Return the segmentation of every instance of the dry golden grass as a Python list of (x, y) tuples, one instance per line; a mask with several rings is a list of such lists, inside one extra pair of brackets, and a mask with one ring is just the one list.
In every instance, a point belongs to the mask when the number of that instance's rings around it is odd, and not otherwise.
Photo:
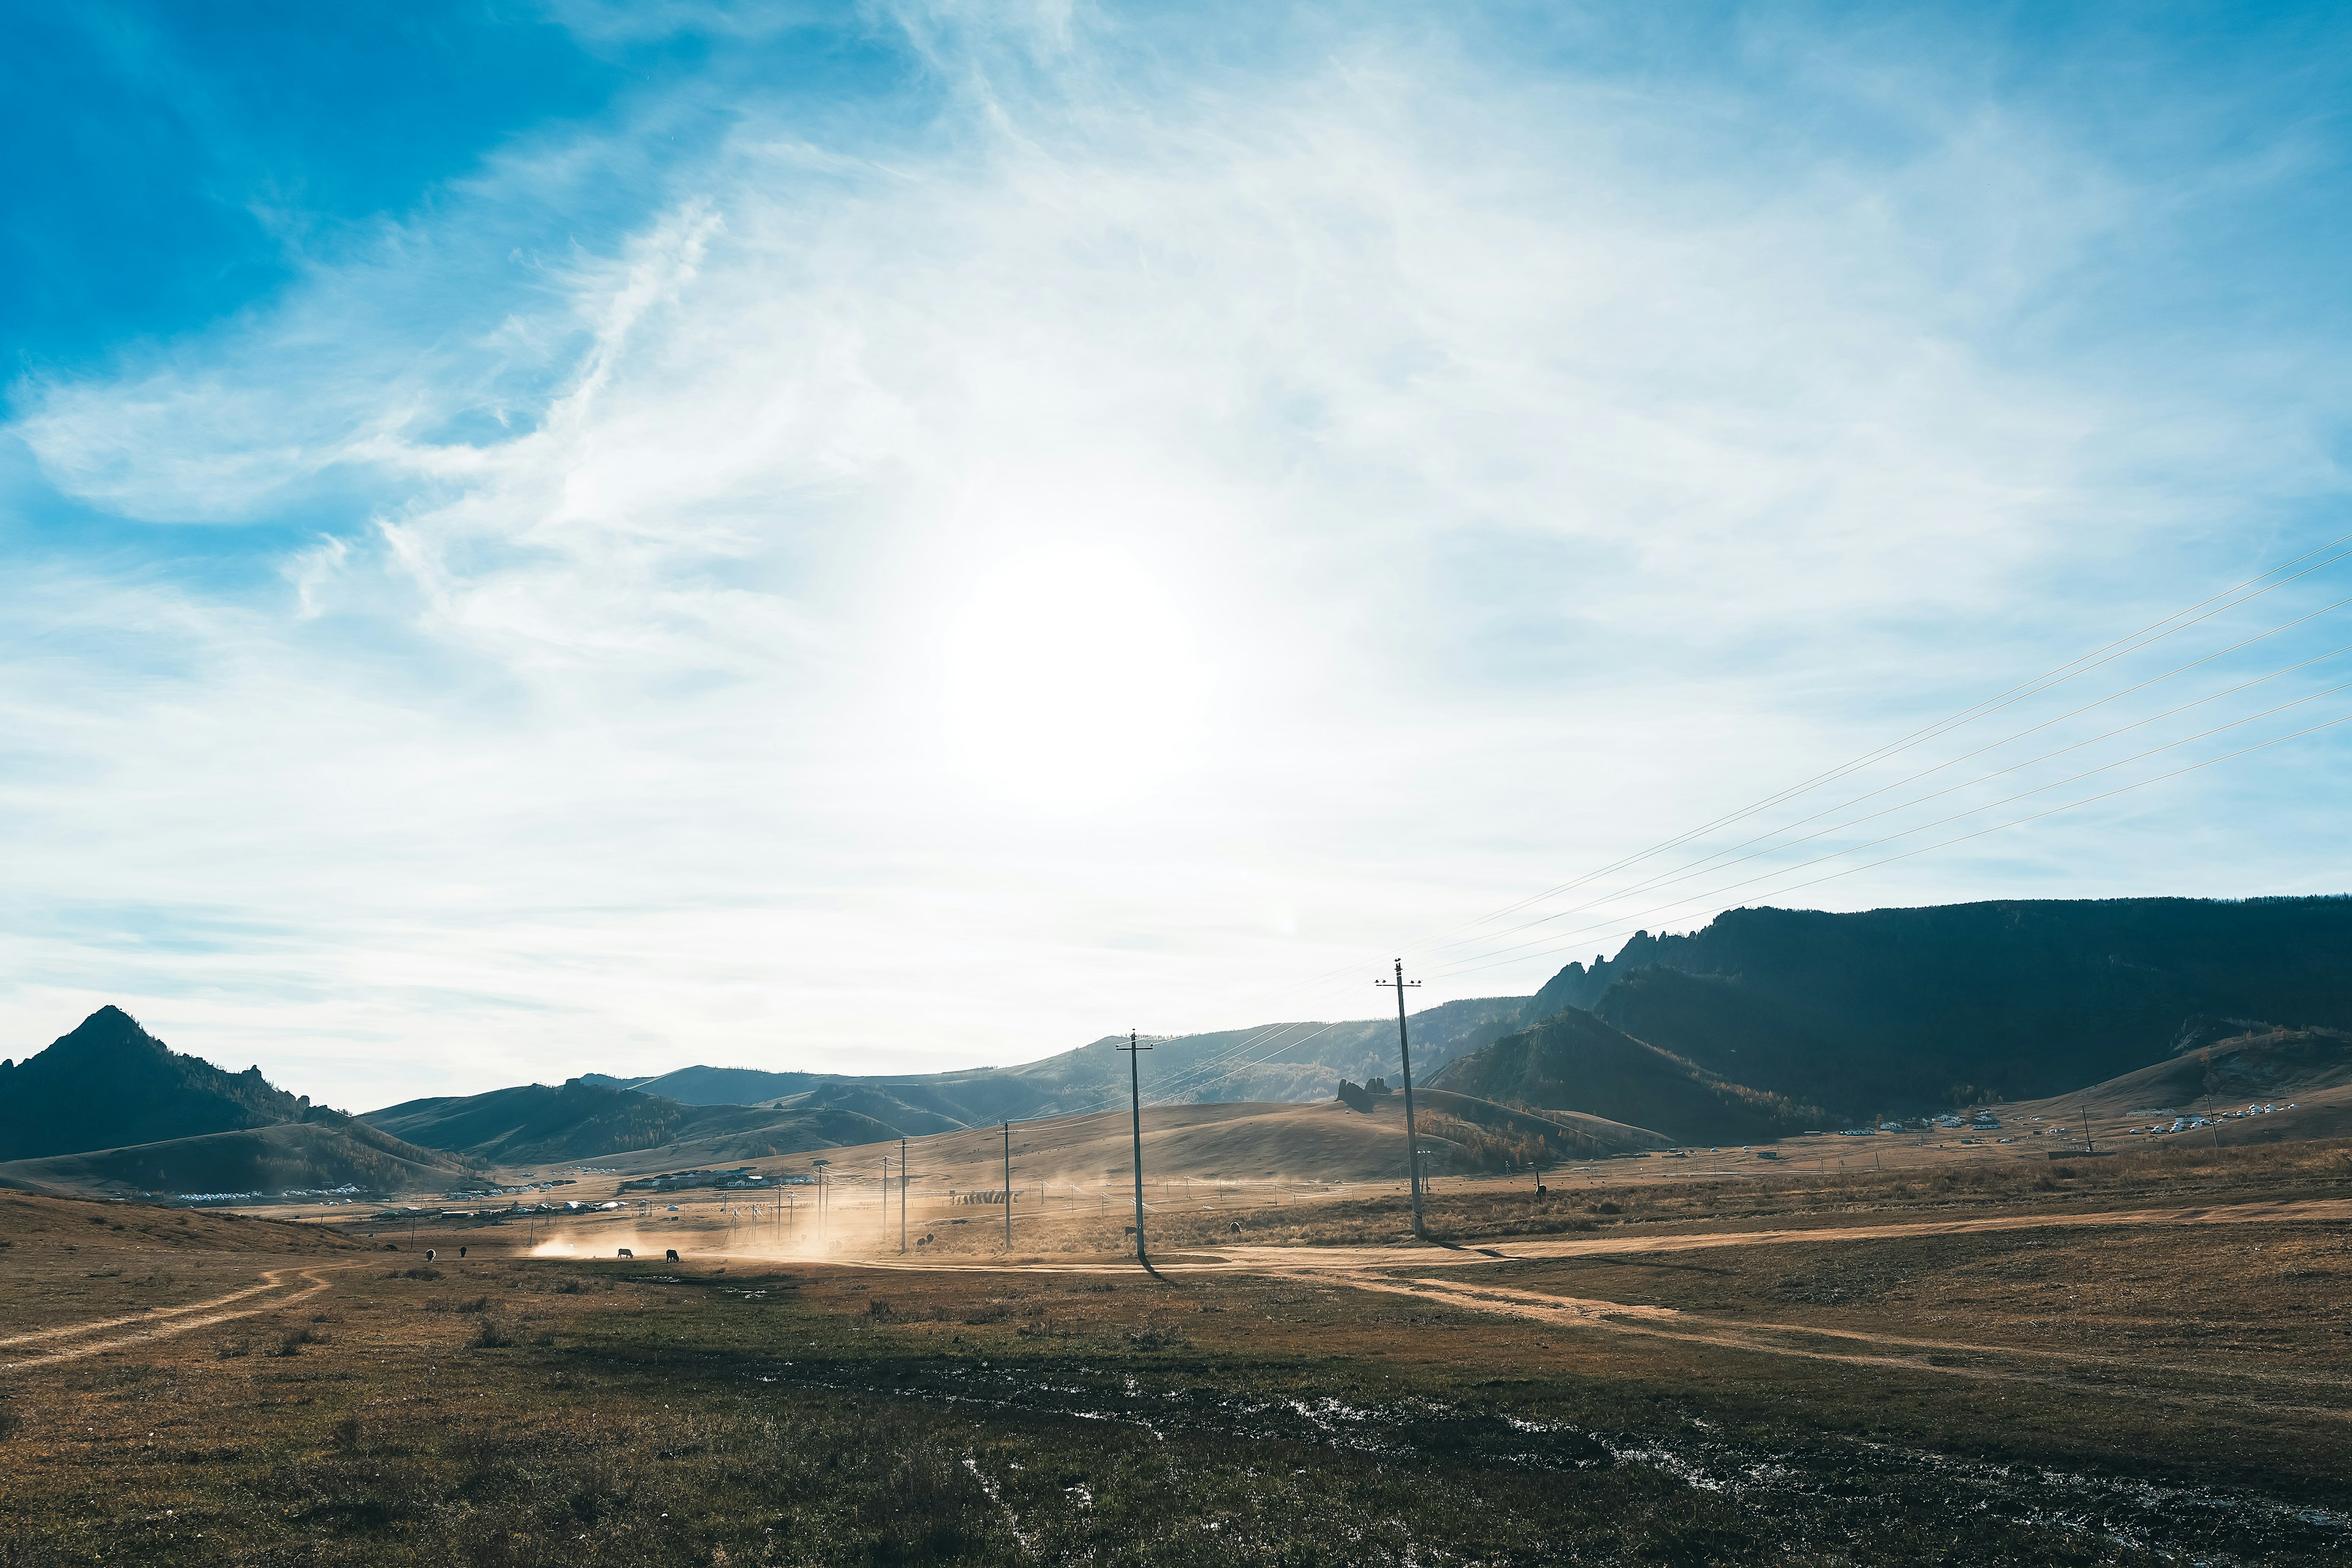
[(712, 1211), (680, 1212), (686, 1263), (524, 1258), (511, 1225), (426, 1234), (396, 1252), (297, 1227), (32, 1199), (0, 1198), (0, 1317), (31, 1333), (186, 1306), (278, 1274), (278, 1282), (188, 1331), (152, 1335), (140, 1321), (41, 1341), (95, 1352), (0, 1373), (0, 1563), (2336, 1563), (2352, 1555), (2352, 1252), (2344, 1221), (2043, 1224), (2151, 1209), (2179, 1222), (2242, 1204), (2337, 1205), (2352, 1193), (2352, 1157), (2339, 1146), (2284, 1147), (1835, 1181), (1641, 1181), (1561, 1193), (1442, 1191), (1432, 1216), (1454, 1246), (1402, 1251), (1398, 1197), (1163, 1212), (1165, 1280), (1115, 1264), (1117, 1216), (1029, 1217), (1007, 1268), (976, 1235), (923, 1248), (921, 1269), (710, 1255), (728, 1234)]

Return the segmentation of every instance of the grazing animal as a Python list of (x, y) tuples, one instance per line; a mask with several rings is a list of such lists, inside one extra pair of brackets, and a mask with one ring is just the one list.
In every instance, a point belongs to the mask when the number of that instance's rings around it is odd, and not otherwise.
[(467, 1249), (465, 1246), (461, 1246), (459, 1252), (459, 1256), (461, 1259), (467, 1258)]
[(435, 1260), (437, 1255), (436, 1250), (428, 1248), (425, 1254), (425, 1258), (427, 1262), (431, 1262)]
[(632, 1249), (625, 1247), (618, 1248), (617, 1257), (624, 1258), (634, 1258), (634, 1253)]
[(666, 1260), (675, 1262), (679, 1260), (679, 1255), (675, 1248), (667, 1249), (667, 1256)]
[(1239, 1222), (1232, 1222), (1230, 1228), (1232, 1234), (1238, 1235), (1242, 1233), (1242, 1226)]

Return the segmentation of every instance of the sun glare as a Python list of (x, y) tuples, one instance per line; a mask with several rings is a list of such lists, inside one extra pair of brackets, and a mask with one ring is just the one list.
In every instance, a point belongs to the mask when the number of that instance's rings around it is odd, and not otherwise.
[(1135, 563), (1116, 556), (1090, 553), (1027, 559), (981, 578), (950, 624), (946, 647), (946, 731), (957, 768), (968, 781), (1004, 798), (1066, 808), (1130, 797), (1190, 764), (1199, 726), (1204, 686), (1202, 663), (1185, 617), (1172, 596)]

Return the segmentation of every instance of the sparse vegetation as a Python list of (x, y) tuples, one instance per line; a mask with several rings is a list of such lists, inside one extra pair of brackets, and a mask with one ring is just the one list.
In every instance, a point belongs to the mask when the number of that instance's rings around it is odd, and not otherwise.
[[(2284, 1146), (1821, 1179), (1685, 1180), (1440, 1194), (1432, 1221), (1462, 1247), (1358, 1277), (866, 1271), (846, 1267), (530, 1262), (489, 1251), (416, 1279), (361, 1254), (310, 1304), (259, 1308), (240, 1332), (270, 1354), (218, 1357), (219, 1330), (59, 1365), (0, 1392), (20, 1418), (0, 1473), (1, 1563), (1488, 1563), (2154, 1564), (2171, 1559), (2287, 1566), (2342, 1561), (2352, 1441), (2340, 1416), (2352, 1250), (2331, 1226), (2274, 1223), (2200, 1228), (2178, 1246), (2130, 1229), (2073, 1226), (1508, 1260), (1477, 1255), (1472, 1237), (1670, 1237), (1699, 1228), (1762, 1230), (2352, 1195), (2344, 1149)], [(149, 1289), (153, 1255), (94, 1258), (81, 1221), (18, 1237), (0, 1305), (20, 1321)], [(1260, 1234), (1392, 1243), (1404, 1228), (1402, 1194), (1249, 1212)], [(1513, 1292), (1681, 1314), (1682, 1340), (1635, 1331), (1655, 1320), (1558, 1321), (1495, 1309)], [(184, 1300), (217, 1295), (276, 1261), (247, 1251), (174, 1254)], [(1222, 1212), (1166, 1215), (1162, 1256), (1213, 1237)]]

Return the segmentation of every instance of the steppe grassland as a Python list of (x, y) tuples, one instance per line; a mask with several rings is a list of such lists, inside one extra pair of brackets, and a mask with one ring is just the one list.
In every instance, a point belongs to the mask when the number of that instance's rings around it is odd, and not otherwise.
[[(0, 1305), (62, 1324), (77, 1288), (91, 1319), (115, 1316), (144, 1289), (200, 1300), (280, 1262), (341, 1269), (307, 1302), (1, 1380), (0, 1563), (1440, 1562), (2152, 1563), (2183, 1552), (2219, 1562), (2333, 1563), (2344, 1560), (2352, 1258), (2342, 1224), (2081, 1228), (1709, 1247), (1704, 1253), (1466, 1264), (1449, 1254), (1367, 1278), (1614, 1302), (1681, 1313), (1708, 1339), (1511, 1317), (1439, 1293), (1381, 1293), (1340, 1279), (1071, 1270), (891, 1272), (835, 1263), (565, 1261), (507, 1256), (507, 1226), (447, 1232), (387, 1253), (268, 1224), (170, 1216), (121, 1205), (8, 1204)], [(1537, 1211), (1526, 1192), (1441, 1196), (1433, 1218), (1455, 1241), (1549, 1231), (1571, 1237), (1895, 1222), (1942, 1213), (2081, 1212), (2344, 1196), (2352, 1178), (2346, 1150), (2303, 1146), (2018, 1172), (2013, 1184), (1928, 1192), (1916, 1181), (1598, 1186)], [(1265, 1209), (1263, 1223), (1340, 1241), (1395, 1241), (1400, 1211)], [(1220, 1215), (1168, 1242), (1205, 1255)]]

